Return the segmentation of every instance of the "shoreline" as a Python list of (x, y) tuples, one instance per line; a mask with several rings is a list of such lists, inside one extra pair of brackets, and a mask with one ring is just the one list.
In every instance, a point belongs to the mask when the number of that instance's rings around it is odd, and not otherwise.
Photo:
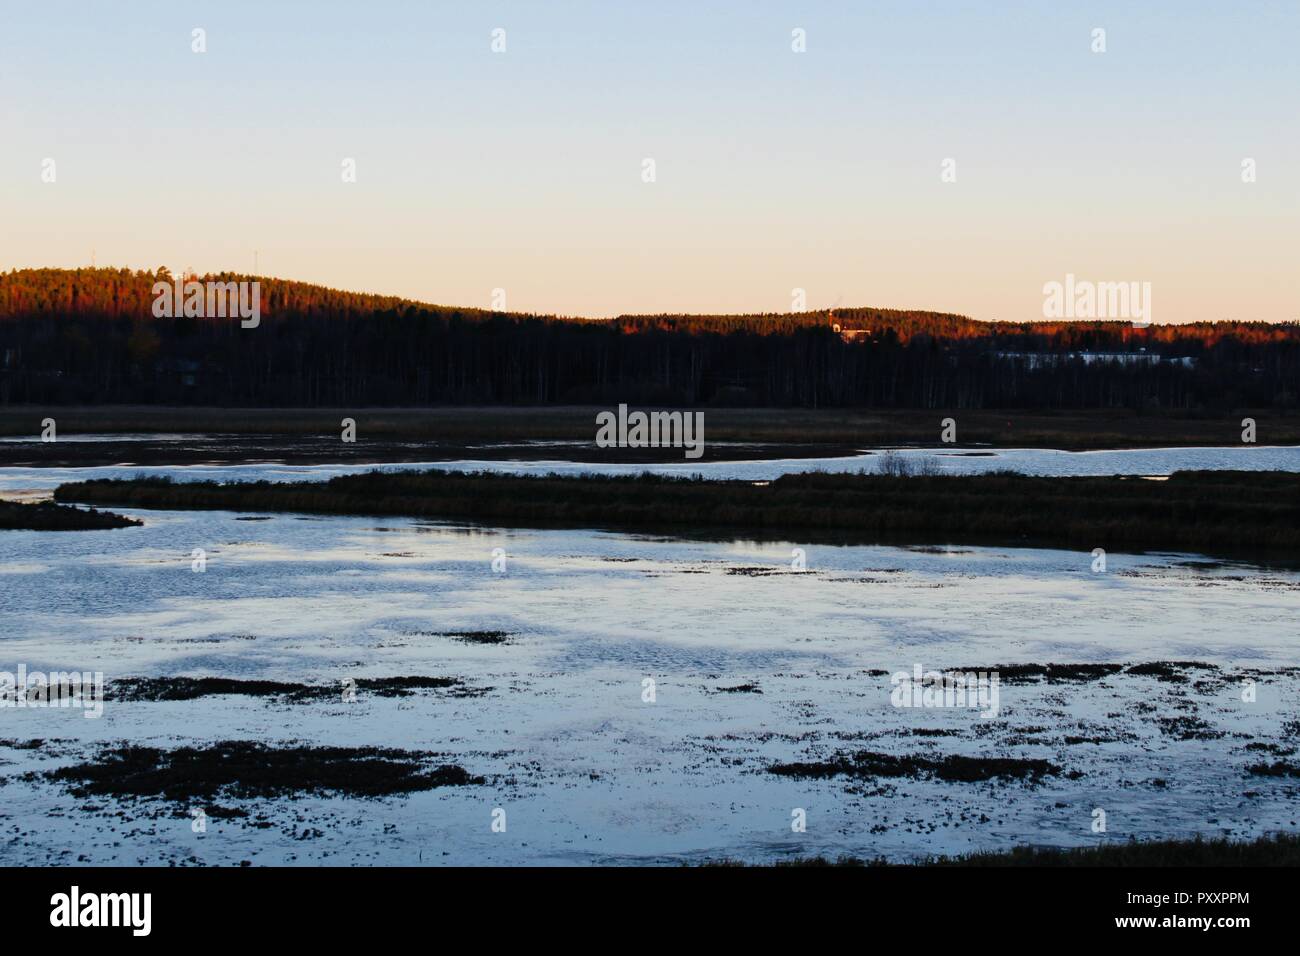
[[(316, 445), (349, 461), (361, 453), (381, 457), (414, 451), (399, 446), (419, 443), (417, 451), (427, 455), (429, 443), (448, 452), (471, 448), (490, 455), (494, 444), (525, 446), (536, 441), (576, 446), (601, 461), (605, 450), (595, 448), (596, 415), (607, 408), (591, 406), (444, 406), (424, 408), (233, 408), (154, 406), (0, 406), (0, 437), (39, 439), (43, 418), (55, 418), (60, 435), (197, 436), (219, 450), (235, 436), (294, 454), (294, 447)], [(972, 449), (1033, 448), (1072, 451), (1240, 445), (1243, 418), (1254, 418), (1261, 445), (1300, 445), (1300, 414), (1263, 409), (1205, 412), (962, 410), (807, 409), (704, 407), (704, 434), (706, 459), (729, 444), (779, 448), (786, 457), (816, 457), (834, 449), (899, 446), (921, 447), (939, 445), (943, 419), (956, 421), (956, 447)], [(341, 449), (340, 424), (345, 417), (356, 420), (357, 444)], [(28, 443), (0, 441), (0, 466), (16, 464), (8, 444), (20, 449)], [(182, 442), (159, 440), (160, 450), (177, 451)], [(646, 460), (681, 460), (680, 450), (676, 456), (649, 455)], [(609, 460), (634, 461), (625, 448)], [(43, 448), (34, 460), (49, 460), (52, 456)], [(146, 443), (138, 439), (117, 444), (137, 446)], [(366, 444), (384, 446), (365, 453)], [(645, 409), (670, 408), (646, 403)]]
[(0, 499), (0, 531), (10, 530), (27, 531), (79, 531), (110, 530), (142, 526), (143, 522), (111, 512), (59, 504), (52, 501), (22, 502)]
[(471, 460), (501, 462), (567, 462), (596, 465), (612, 464), (631, 465), (689, 464), (849, 457), (862, 453), (854, 446), (818, 444), (790, 445), (715, 442), (706, 446), (700, 459), (684, 459), (680, 448), (597, 448), (593, 443), (528, 442), (485, 445), (404, 442), (383, 440), (352, 444), (313, 436), (286, 436), (204, 435), (189, 439), (150, 440), (143, 438), (121, 441), (61, 439), (54, 443), (0, 441), (0, 468), (220, 466), (257, 465), (346, 465), (431, 464)]
[(907, 862), (892, 862), (881, 859), (806, 857), (765, 864), (753, 864), (724, 859), (696, 864), (703, 867), (879, 867), (908, 869), (934, 867), (1203, 867), (1207, 866), (1238, 867), (1257, 866), (1276, 867), (1300, 865), (1300, 836), (1280, 832), (1253, 840), (1212, 839), (1156, 840), (1135, 840), (1107, 842), (1094, 846), (1068, 848), (1022, 844), (1003, 851), (974, 852), (955, 856), (930, 856)]
[[(291, 865), (356, 859), (383, 863), (668, 865), (731, 858), (759, 866), (812, 857), (908, 862), (1032, 844), (1066, 847), (1138, 840), (1253, 839), (1293, 829), (1297, 673), (1285, 634), (1297, 576), (1114, 555), (1107, 574), (1090, 574), (1087, 554), (808, 550), (807, 573), (790, 574), (790, 549), (689, 545), (642, 536), (493, 534), (393, 520), (276, 518), (249, 524), (241, 513), (131, 513), (145, 528), (82, 539), (14, 536), (6, 615), (16, 660), (50, 660), (105, 674), (107, 725), (72, 714), (55, 727), (38, 709), (12, 712), (9, 811), (20, 818), (62, 810), (55, 823), (10, 842), (10, 858), (54, 862), (61, 847), (74, 844), (95, 862)], [(919, 664), (942, 673), (998, 672), (1002, 707), (993, 719), (961, 707), (893, 706), (891, 675)], [(497, 805), (505, 807), (522, 841), (462, 839)], [(49, 585), (92, 563), (98, 576), (50, 607)], [(188, 814), (195, 806), (208, 813), (209, 838), (191, 836)], [(790, 837), (790, 808), (810, 808), (808, 834)], [(660, 678), (658, 706), (641, 710), (644, 675)], [(375, 802), (353, 790), (355, 781), (393, 791)], [(1110, 835), (1091, 831), (1093, 808), (1106, 808)], [(1258, 703), (1248, 707), (1238, 693), (1246, 678), (1259, 686)], [(510, 551), (505, 575), (488, 566), (495, 546)], [(193, 574), (191, 547), (208, 551), (207, 574)]]
[(1288, 472), (1183, 471), (1158, 482), (1116, 477), (1045, 478), (1009, 473), (899, 477), (867, 474), (791, 473), (769, 482), (657, 476), (521, 475), (436, 470), (367, 472), (308, 482), (177, 482), (167, 478), (101, 479), (60, 484), (54, 491), (55, 501), (127, 508), (317, 513), (336, 515), (384, 515), (505, 525), (634, 530), (656, 533), (725, 528), (740, 536), (791, 536), (797, 541), (831, 533), (875, 543), (891, 540), (911, 544), (978, 544), (992, 541), (1084, 551), (1185, 551), (1210, 556), (1235, 556), (1252, 552), (1281, 559), (1300, 556), (1300, 479)]

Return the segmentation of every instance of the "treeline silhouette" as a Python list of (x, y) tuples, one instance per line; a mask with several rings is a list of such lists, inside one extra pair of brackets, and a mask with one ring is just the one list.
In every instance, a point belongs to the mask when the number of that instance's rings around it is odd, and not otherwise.
[(430, 470), (417, 472), (372, 472), (304, 482), (175, 482), (166, 477), (87, 481), (59, 485), (55, 500), (137, 508), (247, 510), (358, 515), (388, 515), (521, 526), (604, 527), (652, 531), (683, 529), (693, 533), (714, 530), (808, 540), (817, 534), (864, 542), (1033, 544), (1049, 547), (1124, 549), (1153, 548), (1225, 554), (1266, 552), (1294, 557), (1300, 550), (1300, 481), (1291, 473), (1231, 471), (1177, 472), (1161, 483), (1117, 476), (1051, 478), (1010, 473), (899, 477), (886, 474), (791, 473), (765, 484), (643, 474), (635, 476), (527, 476)]
[[(278, 407), (336, 407), (454, 404), (644, 404), (948, 409), (1007, 408), (1163, 408), (1170, 409), (1293, 408), (1300, 399), (1300, 324), (1223, 322), (1139, 327), (1119, 321), (982, 322), (949, 313), (876, 309), (765, 315), (642, 315), (593, 320), (448, 307), (261, 277), (261, 325), (247, 330), (235, 318), (153, 317), (153, 283), (171, 274), (119, 269), (38, 269), (0, 273), (0, 404), (159, 404)], [(1141, 360), (1121, 361), (1078, 353), (1131, 353)], [(252, 277), (225, 274), (200, 277), (200, 281), (243, 281)], [(834, 324), (861, 334), (846, 342)]]

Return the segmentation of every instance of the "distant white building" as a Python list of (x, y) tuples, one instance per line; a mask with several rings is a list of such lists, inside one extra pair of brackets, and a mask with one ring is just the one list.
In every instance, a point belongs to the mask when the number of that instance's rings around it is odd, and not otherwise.
[(869, 340), (871, 334), (869, 329), (844, 328), (840, 323), (832, 323), (832, 329), (844, 342), (849, 343)]

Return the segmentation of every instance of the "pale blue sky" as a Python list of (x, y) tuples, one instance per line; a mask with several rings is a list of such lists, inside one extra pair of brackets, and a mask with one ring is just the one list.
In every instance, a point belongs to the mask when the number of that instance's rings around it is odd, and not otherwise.
[[(808, 306), (867, 305), (942, 309), (1004, 320), (1041, 318), (1042, 286), (1071, 272), (1084, 279), (1152, 282), (1154, 319), (1299, 319), (1300, 117), (1300, 3), (776, 3), (415, 3), (43, 3), (8, 3), (0, 30), (0, 221), (0, 267), (102, 264), (251, 270), (255, 248), (263, 273), (456, 304), (485, 306), (499, 286), (510, 308), (603, 316), (620, 312), (789, 310), (792, 288), (806, 288)], [(192, 28), (207, 30), (207, 53), (191, 53)], [(1107, 52), (1090, 52), (1092, 28), (1106, 29)], [(343, 158), (356, 158), (357, 183), (340, 181)], [(793, 28), (807, 30), (807, 53), (790, 51)], [(1257, 160), (1258, 182), (1240, 181), (1244, 157)], [(506, 29), (507, 53), (491, 52), (491, 30)], [(940, 182), (941, 162), (956, 159), (957, 182)], [(656, 160), (657, 182), (641, 182), (643, 158)], [(55, 159), (57, 182), (41, 182), (41, 161)]]

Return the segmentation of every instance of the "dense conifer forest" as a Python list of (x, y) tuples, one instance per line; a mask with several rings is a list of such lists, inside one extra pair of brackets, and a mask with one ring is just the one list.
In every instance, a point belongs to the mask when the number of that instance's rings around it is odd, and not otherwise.
[[(634, 315), (598, 320), (456, 308), (261, 277), (261, 323), (244, 329), (236, 318), (154, 317), (152, 284), (174, 279), (169, 273), (100, 268), (19, 270), (0, 274), (0, 404), (142, 404), (307, 407), (461, 404), (645, 404), (884, 408), (1169, 409), (1295, 408), (1300, 394), (1300, 323), (1224, 322), (1140, 327), (1117, 321), (982, 322), (954, 314), (869, 308), (767, 315)], [(229, 274), (200, 277), (200, 281), (239, 281), (251, 278)]]

